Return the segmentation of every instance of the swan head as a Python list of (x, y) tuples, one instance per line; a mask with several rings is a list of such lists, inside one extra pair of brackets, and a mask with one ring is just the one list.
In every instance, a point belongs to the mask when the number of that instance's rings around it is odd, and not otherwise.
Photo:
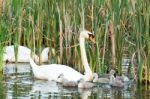
[(64, 78), (64, 74), (62, 73), (57, 77), (60, 78)]
[(98, 74), (97, 73), (93, 73), (93, 79), (97, 79), (98, 78)]
[(80, 83), (82, 83), (86, 81), (82, 78), (77, 81), (78, 85)]
[(58, 84), (59, 83), (62, 83), (68, 79), (65, 79), (63, 74), (60, 74), (57, 79)]
[(112, 75), (116, 74), (116, 71), (112, 69), (113, 70), (110, 70), (109, 74)]
[(98, 80), (98, 74), (97, 73), (93, 73), (93, 82), (97, 82)]
[(95, 42), (95, 38), (94, 34), (86, 30), (80, 32), (80, 37), (83, 38), (87, 39), (93, 42), (94, 44)]

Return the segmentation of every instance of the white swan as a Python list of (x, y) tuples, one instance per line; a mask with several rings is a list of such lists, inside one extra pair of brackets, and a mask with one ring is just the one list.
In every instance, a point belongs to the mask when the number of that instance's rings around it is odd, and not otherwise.
[[(63, 74), (65, 79), (66, 78), (69, 81), (76, 81), (76, 83), (79, 79), (83, 78), (86, 81), (91, 81), (93, 78), (92, 72), (90, 68), (88, 63), (85, 49), (85, 44), (84, 46), (85, 39), (88, 39), (94, 42), (95, 40), (94, 36), (91, 32), (87, 31), (82, 31), (80, 34), (79, 41), (80, 41), (81, 57), (84, 67), (85, 71), (85, 75), (84, 75), (72, 68), (68, 66), (57, 64), (53, 64), (47, 65), (37, 66), (32, 59), (31, 57), (30, 60), (30, 64), (31, 66), (35, 77), (40, 78), (44, 75), (44, 78), (48, 78), (46, 79), (51, 80), (57, 81), (58, 76), (61, 74)], [(41, 75), (41, 77), (37, 77), (40, 75)]]
[[(19, 45), (18, 48), (18, 53), (17, 62), (29, 62), (29, 58), (31, 53), (31, 50), (29, 48)], [(6, 46), (4, 53), (4, 56), (3, 61), (14, 62), (15, 62), (16, 58), (15, 60), (15, 56), (14, 45), (10, 45), (12, 46)], [(42, 59), (42, 62), (47, 62), (48, 60), (48, 56), (49, 48), (48, 47), (46, 48), (42, 51), (41, 57)], [(37, 63), (39, 60), (38, 56), (36, 55), (34, 56), (36, 57), (35, 60)]]

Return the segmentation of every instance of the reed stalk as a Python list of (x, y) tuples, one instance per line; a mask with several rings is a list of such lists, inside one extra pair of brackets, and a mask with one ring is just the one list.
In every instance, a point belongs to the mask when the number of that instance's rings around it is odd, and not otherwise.
[(149, 31), (150, 33), (149, 28), (150, 24), (149, 26), (150, 22), (149, 23), (150, 19), (150, 7), (148, 4), (147, 7), (148, 11), (146, 12), (148, 12), (146, 16), (146, 40), (147, 54), (147, 62), (148, 72), (147, 76), (148, 78), (147, 79), (149, 83), (150, 81), (150, 60), (149, 62), (150, 58), (150, 41), (149, 43), (150, 39), (150, 35)]

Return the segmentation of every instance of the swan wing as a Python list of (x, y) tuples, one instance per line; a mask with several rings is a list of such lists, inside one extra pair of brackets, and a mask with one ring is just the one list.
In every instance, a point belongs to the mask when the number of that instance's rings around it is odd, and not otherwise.
[(47, 76), (48, 80), (55, 80), (56, 81), (59, 75), (62, 74), (65, 76), (63, 77), (70, 81), (77, 81), (82, 78), (83, 78), (83, 75), (79, 72), (70, 67), (69, 67), (65, 65), (55, 64), (50, 64), (52, 65), (48, 65), (40, 66), (40, 69), (44, 74), (45, 75)]
[(18, 62), (29, 62), (29, 59), (31, 51), (29, 48), (23, 46), (19, 46), (18, 49)]
[[(29, 62), (29, 58), (31, 50), (29, 48), (22, 46), (19, 45), (18, 48), (18, 62)], [(3, 55), (7, 56), (9, 61), (14, 62), (15, 62), (15, 56), (14, 45), (10, 45), (12, 46), (6, 46), (5, 50), (5, 54)], [(5, 60), (4, 59), (4, 61), (5, 61)]]

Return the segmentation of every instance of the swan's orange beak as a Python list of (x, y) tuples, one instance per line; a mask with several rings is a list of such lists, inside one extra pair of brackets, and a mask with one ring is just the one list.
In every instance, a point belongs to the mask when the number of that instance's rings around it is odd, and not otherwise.
[(95, 44), (96, 43), (95, 36), (93, 34), (89, 34), (89, 40)]

